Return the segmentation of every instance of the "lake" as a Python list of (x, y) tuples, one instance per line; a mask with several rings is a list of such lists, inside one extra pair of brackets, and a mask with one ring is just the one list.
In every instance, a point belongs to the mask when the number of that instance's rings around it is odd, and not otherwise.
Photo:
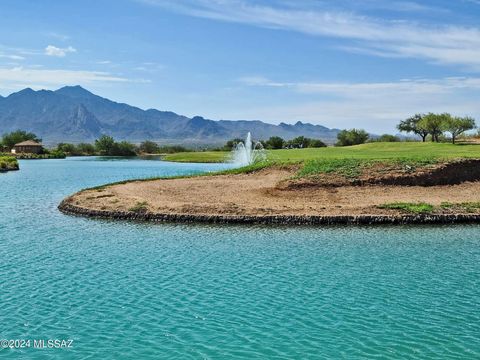
[(0, 354), (29, 359), (204, 359), (242, 358), (246, 359), (355, 358), (386, 358), (459, 359), (480, 358), (480, 225), (441, 226), (349, 227), (279, 227), (152, 224), (95, 220), (63, 215), (56, 208), (64, 197), (83, 188), (126, 179), (186, 174), (218, 170), (229, 166), (220, 164), (179, 164), (152, 160), (97, 158), (68, 158), (64, 160), (20, 161), (21, 171), (0, 174), (0, 339), (74, 340), (70, 348), (44, 348), (0, 349)]

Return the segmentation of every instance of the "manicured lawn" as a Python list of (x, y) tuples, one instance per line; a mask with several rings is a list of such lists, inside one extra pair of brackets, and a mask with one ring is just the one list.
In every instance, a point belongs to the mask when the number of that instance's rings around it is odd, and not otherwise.
[(206, 163), (218, 163), (227, 161), (230, 154), (229, 152), (217, 151), (207, 151), (205, 152), (185, 152), (170, 154), (168, 154), (162, 157), (165, 161), (183, 162)]
[[(373, 143), (347, 147), (310, 148), (304, 149), (285, 149), (268, 151), (268, 159), (273, 162), (280, 163), (297, 163), (309, 160), (338, 160), (347, 159), (370, 160), (387, 160), (394, 159), (405, 160), (409, 159), (416, 160), (439, 159), (467, 158), (480, 158), (480, 145), (456, 145), (439, 143), (400, 142), (402, 143)], [(226, 152), (215, 152), (191, 152), (166, 155), (164, 159), (169, 161), (190, 162), (222, 162), (229, 158), (230, 153)]]
[(341, 159), (379, 160), (398, 159), (423, 159), (436, 158), (445, 159), (449, 158), (480, 157), (480, 146), (474, 145), (456, 145), (448, 144), (403, 142), (405, 143), (372, 143), (348, 147), (333, 147), (313, 149), (304, 149), (278, 150), (269, 152), (269, 157), (272, 161), (289, 162), (302, 162), (306, 160)]

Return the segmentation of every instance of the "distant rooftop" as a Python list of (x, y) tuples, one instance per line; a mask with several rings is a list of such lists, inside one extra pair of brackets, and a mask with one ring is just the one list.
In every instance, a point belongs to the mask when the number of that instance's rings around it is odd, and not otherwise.
[(39, 143), (31, 140), (26, 140), (28, 141), (24, 141), (16, 144), (13, 146), (43, 146)]

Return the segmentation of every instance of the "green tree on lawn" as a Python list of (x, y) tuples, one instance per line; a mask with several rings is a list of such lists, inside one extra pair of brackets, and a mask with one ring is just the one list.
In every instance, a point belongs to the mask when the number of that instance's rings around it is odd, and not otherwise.
[(476, 127), (475, 120), (470, 117), (456, 117), (450, 116), (445, 119), (444, 129), (451, 134), (452, 138), (452, 143), (455, 144), (456, 138), (460, 135), (466, 131), (474, 129)]
[(429, 113), (421, 118), (418, 124), (419, 127), (427, 130), (432, 137), (432, 142), (439, 142), (439, 138), (445, 129), (445, 125), (447, 121), (451, 118), (451, 115), (447, 113), (439, 114)]
[(285, 140), (283, 138), (276, 136), (271, 136), (265, 143), (265, 147), (268, 149), (281, 149), (283, 148), (285, 144)]
[(425, 128), (420, 123), (424, 116), (423, 114), (417, 114), (405, 120), (401, 121), (397, 127), (398, 130), (402, 132), (411, 133), (418, 135), (421, 137), (423, 142), (425, 142), (427, 137), (429, 133), (428, 129)]
[(336, 146), (349, 146), (361, 144), (365, 143), (369, 139), (369, 135), (365, 130), (361, 129), (351, 129), (349, 130), (342, 130), (338, 133)]

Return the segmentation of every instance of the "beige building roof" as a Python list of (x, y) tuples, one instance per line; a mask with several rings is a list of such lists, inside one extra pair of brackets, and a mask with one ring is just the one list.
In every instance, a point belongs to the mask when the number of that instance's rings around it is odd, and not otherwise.
[(18, 146), (41, 146), (39, 147), (43, 146), (41, 144), (31, 140), (26, 140), (28, 141), (25, 141), (18, 143), (14, 145), (15, 147)]

